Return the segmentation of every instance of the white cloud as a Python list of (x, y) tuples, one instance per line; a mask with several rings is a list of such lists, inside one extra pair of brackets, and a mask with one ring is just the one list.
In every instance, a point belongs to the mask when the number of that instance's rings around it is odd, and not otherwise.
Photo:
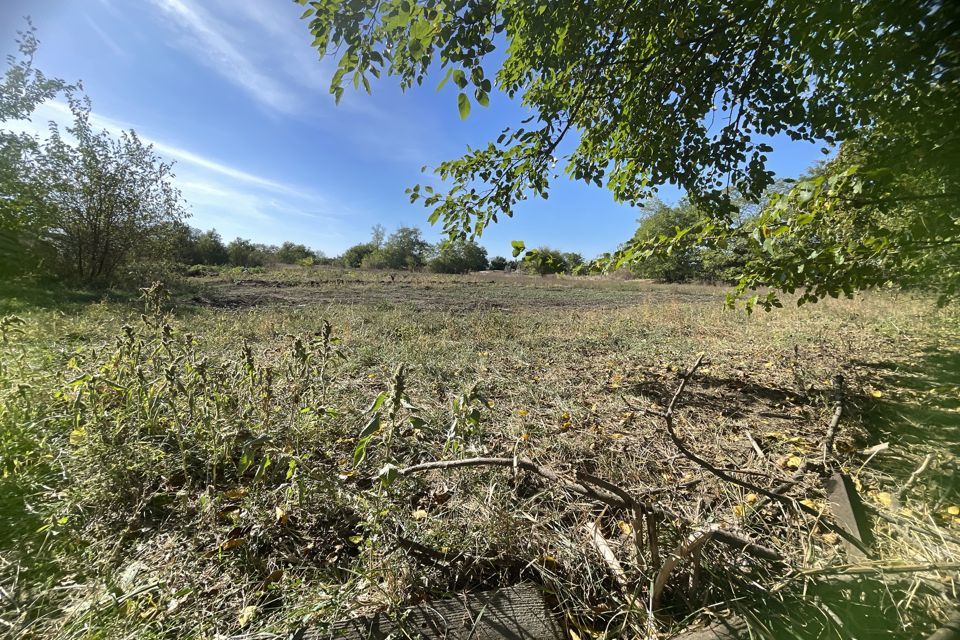
[(86, 21), (93, 31), (109, 49), (113, 52), (115, 56), (122, 58), (127, 58), (128, 56), (127, 52), (89, 16), (85, 16)]
[[(289, 238), (331, 252), (343, 249), (343, 224), (347, 216), (358, 214), (353, 208), (309, 189), (256, 174), (138, 131), (141, 140), (151, 145), (160, 156), (177, 161), (175, 182), (194, 214), (193, 225), (204, 227), (214, 226), (228, 237), (240, 235), (259, 241), (278, 243)], [(37, 108), (32, 121), (6, 122), (3, 129), (28, 133), (42, 137), (48, 133), (48, 122), (55, 122), (62, 130), (73, 121), (68, 105), (58, 101), (50, 101)], [(94, 129), (103, 129), (116, 136), (122, 131), (139, 128), (132, 123), (91, 112), (90, 121)]]
[(299, 110), (300, 105), (296, 95), (285, 86), (255, 64), (235, 43), (240, 41), (236, 34), (231, 33), (224, 23), (214, 18), (201, 7), (181, 0), (154, 0), (154, 4), (164, 11), (187, 37), (187, 44), (194, 56), (229, 81), (239, 86), (260, 103), (274, 111), (288, 115)]

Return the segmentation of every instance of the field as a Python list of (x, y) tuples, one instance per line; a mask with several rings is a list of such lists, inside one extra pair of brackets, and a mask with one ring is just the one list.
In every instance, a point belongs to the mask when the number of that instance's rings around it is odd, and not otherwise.
[[(445, 276), (298, 268), (212, 273), (136, 298), (67, 295), (58, 290), (10, 289), (0, 296), (3, 335), (0, 347), (0, 632), (16, 637), (187, 637), (279, 633), (465, 591), (529, 581), (542, 585), (573, 638), (668, 635), (700, 621), (736, 613), (761, 637), (915, 637), (934, 629), (956, 599), (960, 528), (957, 463), (960, 452), (960, 317), (955, 307), (939, 310), (926, 298), (887, 292), (750, 315), (725, 309), (723, 288), (625, 280), (491, 275)], [(835, 441), (836, 458), (869, 506), (875, 537), (872, 559), (853, 560), (827, 522), (815, 472), (837, 398), (837, 374), (843, 376), (843, 411)], [(670, 550), (700, 527), (729, 530), (777, 553), (791, 569), (716, 542), (678, 564), (652, 607), (652, 584)], [(815, 514), (801, 513), (718, 476), (680, 451), (667, 431), (661, 414), (685, 376), (673, 423), (679, 440), (713, 466), (765, 491), (793, 478), (785, 491)], [(670, 514), (644, 515), (589, 499), (564, 483), (581, 473), (601, 479)], [(474, 466), (403, 473), (410, 464), (475, 457), (522, 459), (558, 472), (553, 480), (517, 467)], [(861, 570), (909, 566), (910, 572)]]

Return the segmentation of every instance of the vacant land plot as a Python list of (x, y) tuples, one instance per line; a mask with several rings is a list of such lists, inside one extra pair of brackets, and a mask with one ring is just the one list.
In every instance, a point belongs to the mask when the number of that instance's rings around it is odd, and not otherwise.
[[(936, 310), (928, 300), (889, 293), (749, 316), (724, 308), (724, 289), (627, 281), (495, 276), (449, 277), (307, 269), (199, 277), (169, 300), (156, 288), (141, 301), (81, 302), (6, 296), (0, 377), (0, 580), (2, 625), (15, 635), (75, 637), (192, 637), (290, 630), (443, 596), (452, 591), (501, 586), (526, 578), (544, 586), (573, 637), (620, 637), (676, 630), (696, 619), (730, 615), (711, 606), (725, 599), (757, 632), (802, 637), (916, 637), (947, 615), (960, 555), (957, 483), (960, 329), (956, 310)], [(818, 514), (827, 509), (813, 472), (837, 401), (837, 374), (843, 376), (843, 412), (835, 454), (871, 510), (875, 537), (870, 559), (853, 559)], [(705, 526), (730, 531), (775, 552), (790, 568), (722, 544), (708, 544), (679, 564), (662, 587), (652, 587), (671, 549)], [(723, 479), (679, 451), (660, 416), (697, 356), (705, 358), (677, 400), (673, 425), (681, 443), (719, 470), (765, 490), (792, 479), (785, 491), (815, 514), (798, 512)], [(612, 484), (659, 510), (647, 516), (572, 492), (566, 483), (580, 472)], [(482, 466), (401, 473), (410, 464), (477, 457), (528, 459), (559, 474), (553, 481), (519, 468)], [(849, 564), (915, 568), (895, 579), (831, 580)]]

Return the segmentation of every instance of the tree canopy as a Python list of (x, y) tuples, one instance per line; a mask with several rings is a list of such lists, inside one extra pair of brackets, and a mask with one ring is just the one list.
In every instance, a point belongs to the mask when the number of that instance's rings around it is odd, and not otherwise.
[[(740, 292), (765, 286), (808, 291), (801, 302), (893, 281), (928, 285), (948, 297), (955, 291), (958, 274), (960, 159), (957, 122), (960, 115), (960, 4), (938, 0), (701, 0), (693, 3), (605, 0), (359, 0), (352, 2), (302, 0), (316, 48), (339, 59), (330, 89), (339, 100), (347, 82), (370, 91), (370, 78), (393, 75), (404, 88), (419, 84), (434, 70), (444, 75), (439, 89), (452, 81), (461, 117), (468, 116), (473, 102), (485, 106), (494, 87), (533, 111), (525, 121), (508, 125), (496, 140), (436, 167), (445, 189), (414, 186), (409, 195), (432, 209), (429, 217), (453, 237), (476, 236), (528, 197), (547, 198), (551, 183), (561, 175), (608, 188), (618, 201), (639, 205), (667, 183), (679, 186), (705, 219), (665, 240), (628, 243), (613, 256), (613, 265), (639, 260), (678, 243), (727, 242), (734, 237), (746, 238), (769, 256), (741, 274)], [(776, 178), (768, 167), (771, 137), (778, 134), (840, 150), (822, 172), (774, 199), (750, 230), (738, 224), (734, 195), (759, 204)], [(947, 265), (936, 278), (925, 277), (931, 250)], [(747, 302), (774, 305), (774, 294)]]

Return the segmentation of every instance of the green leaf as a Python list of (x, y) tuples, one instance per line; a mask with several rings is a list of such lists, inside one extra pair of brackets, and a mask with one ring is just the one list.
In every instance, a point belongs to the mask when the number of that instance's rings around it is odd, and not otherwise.
[(516, 240), (511, 242), (512, 250), (512, 255), (514, 258), (518, 256), (525, 251), (526, 247), (524, 242)]
[(389, 463), (384, 465), (378, 473), (378, 477), (380, 480), (383, 487), (386, 488), (393, 484), (393, 482), (399, 477), (398, 468), (394, 465)]
[(447, 72), (436, 88), (437, 91), (439, 91), (443, 88), (450, 78), (454, 70), (453, 68), (448, 68)]
[(466, 119), (470, 112), (470, 101), (465, 93), (461, 92), (458, 96), (458, 106), (459, 114), (461, 119)]
[(368, 438), (375, 434), (381, 428), (381, 417), (378, 411), (371, 418), (358, 435), (358, 439), (363, 439)]

